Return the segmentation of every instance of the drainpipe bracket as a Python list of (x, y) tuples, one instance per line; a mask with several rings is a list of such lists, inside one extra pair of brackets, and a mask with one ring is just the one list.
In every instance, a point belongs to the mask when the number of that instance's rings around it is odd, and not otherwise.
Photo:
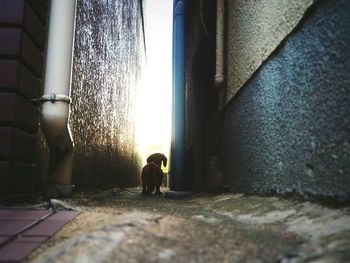
[(47, 102), (55, 103), (56, 101), (60, 101), (65, 102), (69, 104), (71, 103), (71, 98), (69, 96), (61, 94), (57, 94), (53, 93), (51, 94), (47, 94), (42, 96), (39, 101), (42, 103)]
[(179, 15), (183, 15), (185, 14), (186, 6), (186, 0), (180, 0), (175, 4), (174, 11), (174, 17), (178, 16)]

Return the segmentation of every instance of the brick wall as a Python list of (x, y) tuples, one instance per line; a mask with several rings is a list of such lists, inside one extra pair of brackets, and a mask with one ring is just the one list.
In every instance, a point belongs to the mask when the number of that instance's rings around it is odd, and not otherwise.
[(0, 200), (10, 196), (28, 196), (32, 195), (36, 174), (35, 159), (36, 161), (37, 137), (39, 111), (30, 100), (41, 97), (42, 90), (44, 65), (44, 53), (46, 41), (48, 0), (0, 0), (0, 6)]

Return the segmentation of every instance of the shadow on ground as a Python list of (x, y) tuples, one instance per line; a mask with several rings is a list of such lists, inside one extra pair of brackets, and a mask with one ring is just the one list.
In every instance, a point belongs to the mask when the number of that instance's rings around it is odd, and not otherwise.
[(300, 202), (270, 197), (245, 196), (238, 194), (211, 195), (198, 193), (184, 199), (168, 199), (163, 196), (144, 197), (140, 194), (141, 188), (131, 188), (129, 189), (116, 189), (90, 194), (82, 193), (76, 194), (73, 199), (51, 200), (55, 206), (82, 211), (80, 215), (31, 255), (27, 262), (276, 262), (287, 263), (310, 262), (350, 262), (350, 208), (332, 209), (308, 202)]

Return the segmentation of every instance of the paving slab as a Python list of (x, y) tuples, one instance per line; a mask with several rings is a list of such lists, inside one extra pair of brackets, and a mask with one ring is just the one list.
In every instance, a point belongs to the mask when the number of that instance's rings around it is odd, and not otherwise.
[(12, 242), (0, 249), (0, 262), (20, 262), (24, 260), (32, 251), (40, 245), (40, 242)]
[(69, 221), (73, 219), (79, 212), (74, 211), (58, 211), (53, 214), (53, 211), (48, 209), (45, 210), (41, 209), (34, 210), (26, 209), (0, 209), (0, 262), (21, 262), (32, 252), (60, 229)]
[(11, 235), (15, 234), (19, 231), (29, 225), (36, 221), (35, 220), (17, 219), (19, 218), (15, 219), (0, 219), (0, 235)]
[(36, 210), (18, 209), (0, 209), (0, 219), (17, 219), (19, 218), (23, 220), (27, 219), (28, 220), (36, 220), (44, 216), (49, 214), (52, 211), (44, 209), (40, 210)]

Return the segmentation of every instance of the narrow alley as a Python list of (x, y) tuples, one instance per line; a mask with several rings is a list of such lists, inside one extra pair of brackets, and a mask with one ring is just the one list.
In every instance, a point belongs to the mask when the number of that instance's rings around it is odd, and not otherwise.
[(350, 0), (0, 0), (0, 262), (55, 263), (173, 262), (188, 263), (345, 263), (350, 261)]

